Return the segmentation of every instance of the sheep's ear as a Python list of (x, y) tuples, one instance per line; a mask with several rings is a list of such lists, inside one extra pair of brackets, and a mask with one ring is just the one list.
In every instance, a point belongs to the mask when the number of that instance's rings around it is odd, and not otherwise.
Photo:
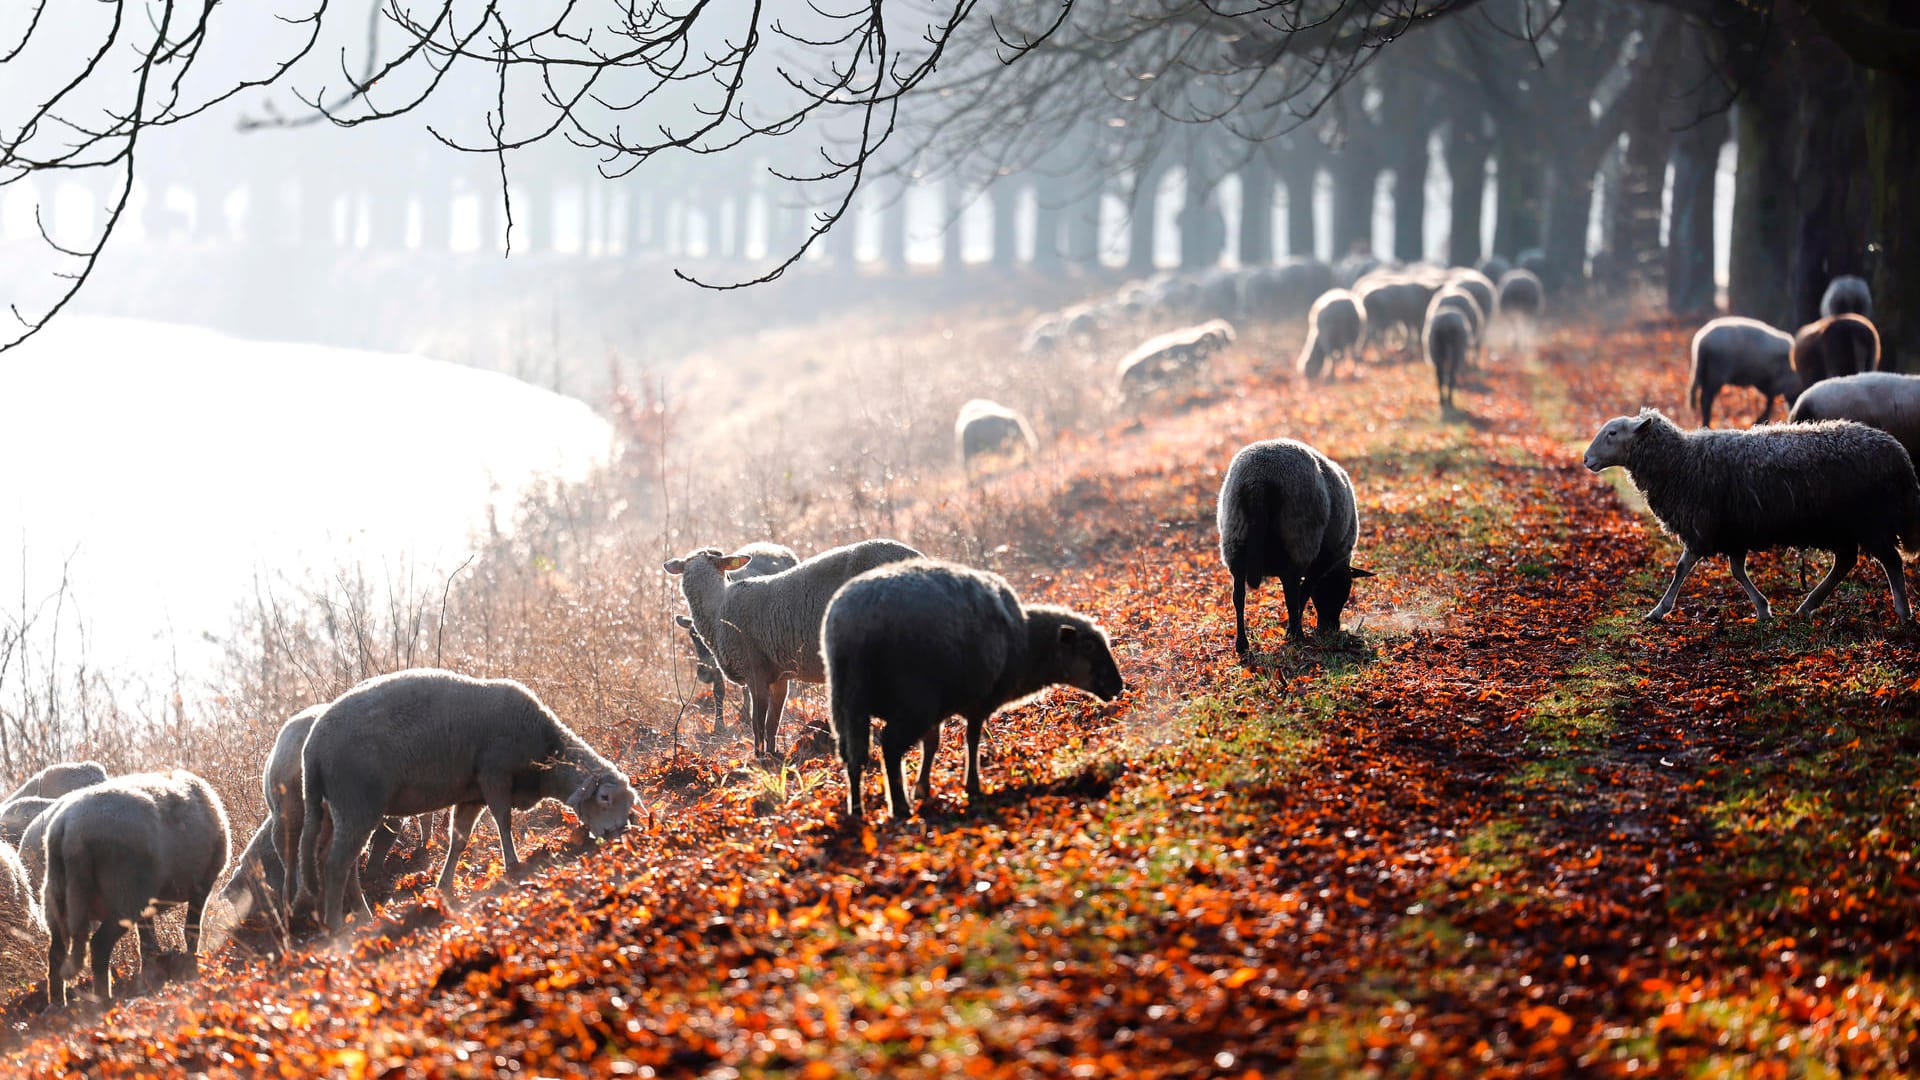
[(1630, 420), (1629, 431), (1637, 431), (1644, 426), (1652, 419), (1653, 413), (1650, 411), (1645, 411)]
[(1371, 578), (1375, 576), (1373, 572), (1361, 568), (1349, 566), (1347, 571), (1350, 578), (1355, 579)]
[(675, 615), (674, 618), (675, 625), (683, 629), (692, 629), (693, 623), (689, 616), (683, 615)]
[(1076, 640), (1078, 636), (1078, 632), (1077, 628), (1071, 625), (1062, 625), (1058, 631), (1058, 641), (1063, 645), (1072, 645)]
[(568, 797), (565, 804), (577, 813), (591, 798), (600, 785), (598, 780), (589, 780)]
[(670, 575), (680, 575), (684, 573), (685, 567), (685, 560), (676, 558), (665, 563), (663, 567), (664, 571)]
[(750, 562), (750, 556), (736, 554), (719, 558), (714, 560), (715, 567), (723, 573), (730, 572), (743, 568)]

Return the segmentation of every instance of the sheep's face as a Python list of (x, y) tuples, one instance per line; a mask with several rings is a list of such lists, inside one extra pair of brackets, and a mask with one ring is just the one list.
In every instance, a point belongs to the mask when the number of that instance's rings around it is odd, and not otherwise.
[(1094, 626), (1081, 627), (1069, 623), (1058, 628), (1060, 653), (1065, 671), (1065, 682), (1107, 701), (1115, 700), (1126, 689), (1112, 654), (1106, 634)]
[(1320, 626), (1328, 632), (1335, 631), (1339, 628), (1342, 613), (1351, 596), (1353, 581), (1373, 576), (1371, 572), (1348, 565), (1333, 569), (1312, 583), (1310, 594)]
[(1610, 466), (1626, 466), (1633, 441), (1640, 430), (1648, 422), (1648, 417), (1644, 415), (1636, 417), (1617, 417), (1602, 427), (1589, 446), (1584, 457), (1584, 463), (1590, 471), (1599, 472)]
[(590, 779), (568, 799), (568, 803), (590, 834), (599, 839), (609, 839), (619, 835), (627, 827), (637, 800), (637, 794), (625, 778), (614, 774), (604, 774)]
[(749, 556), (739, 555), (728, 556), (716, 548), (700, 549), (680, 558), (673, 559), (664, 564), (663, 569), (668, 575), (682, 576), (702, 565), (710, 566), (721, 574), (742, 568), (750, 561)]

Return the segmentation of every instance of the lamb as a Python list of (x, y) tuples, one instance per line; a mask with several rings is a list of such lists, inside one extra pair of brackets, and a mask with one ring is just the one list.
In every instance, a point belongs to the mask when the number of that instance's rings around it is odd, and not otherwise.
[(1870, 287), (1864, 279), (1855, 275), (1841, 275), (1832, 279), (1824, 292), (1820, 305), (1820, 312), (1823, 317), (1831, 317), (1843, 314), (1855, 314), (1871, 319), (1873, 313)]
[(1344, 469), (1308, 445), (1288, 438), (1251, 443), (1234, 456), (1219, 494), (1217, 512), (1221, 556), (1232, 577), (1236, 623), (1235, 650), (1244, 659), (1250, 651), (1245, 615), (1246, 592), (1270, 578), (1280, 579), (1288, 608), (1288, 637), (1297, 639), (1303, 635), (1302, 615), (1309, 598), (1315, 605), (1321, 635), (1337, 634), (1353, 581), (1373, 575), (1350, 564), (1359, 526), (1352, 485)]
[(46, 878), (41, 895), (50, 938), (47, 953), (48, 1001), (53, 1008), (66, 1004), (66, 981), (78, 972), (90, 948), (95, 995), (112, 998), (111, 955), (129, 924), (137, 922), (143, 972), (160, 959), (153, 919), (154, 904), (186, 903), (185, 941), (189, 966), (197, 955), (203, 911), (230, 854), (228, 817), (220, 798), (203, 779), (187, 771), (126, 775), (67, 794), (46, 813)]
[(1913, 460), (1920, 461), (1920, 377), (1886, 372), (1865, 372), (1825, 380), (1803, 392), (1788, 416), (1792, 422), (1799, 423), (1827, 420), (1852, 420), (1888, 433), (1901, 443)]
[[(451, 898), (455, 867), (481, 808), (487, 809), (494, 820), (507, 873), (517, 875), (520, 864), (512, 833), (511, 810), (529, 808), (546, 799), (564, 800), (594, 837), (608, 839), (624, 831), (638, 798), (625, 774), (567, 727), (528, 688), (510, 679), (478, 679), (438, 669), (409, 669), (367, 680), (333, 701), (315, 721), (302, 749), (303, 813), (296, 867), (296, 906), (320, 894), (326, 927), (340, 928), (348, 885), (356, 883), (359, 854), (383, 816), (410, 816), (452, 807), (447, 853), (438, 881), (442, 897)], [(323, 810), (333, 830), (323, 866), (317, 852)], [(356, 896), (359, 915), (371, 918), (364, 896)]]
[(869, 754), (872, 719), (886, 720), (880, 739), (890, 811), (896, 819), (912, 813), (902, 778), (902, 756), (917, 741), (923, 753), (915, 797), (926, 800), (943, 719), (956, 713), (966, 719), (966, 789), (970, 803), (982, 799), (978, 755), (985, 721), (997, 710), (1060, 682), (1112, 701), (1126, 689), (1104, 631), (1089, 618), (1061, 607), (1023, 604), (999, 575), (937, 560), (917, 559), (884, 566), (853, 578), (834, 595), (822, 631), (837, 749), (848, 774), (847, 818), (857, 822), (862, 816), (863, 774)]
[(744, 554), (725, 555), (709, 547), (665, 563), (665, 572), (679, 576), (696, 631), (710, 647), (724, 676), (745, 688), (755, 753), (773, 757), (777, 752), (777, 732), (790, 680), (819, 683), (827, 677), (820, 651), (820, 625), (834, 592), (852, 577), (883, 564), (920, 557), (921, 552), (890, 539), (873, 539), (825, 551), (781, 573), (734, 582), (722, 576), (747, 564)]
[(33, 796), (20, 796), (0, 805), (0, 841), (17, 846), (30, 823), (57, 800), (51, 798)]
[(1683, 550), (1669, 588), (1645, 619), (1656, 622), (1671, 612), (1684, 581), (1700, 559), (1726, 553), (1734, 575), (1763, 621), (1772, 615), (1767, 601), (1748, 579), (1745, 562), (1748, 552), (1779, 546), (1810, 547), (1835, 553), (1835, 565), (1795, 611), (1803, 616), (1820, 606), (1865, 549), (1885, 570), (1898, 619), (1904, 624), (1910, 616), (1899, 549), (1920, 550), (1920, 484), (1908, 453), (1893, 436), (1858, 423), (1833, 421), (1740, 430), (1683, 432), (1658, 411), (1648, 409), (1633, 417), (1617, 417), (1602, 427), (1585, 454), (1585, 465), (1595, 473), (1611, 466), (1624, 466), (1665, 529), (1682, 540)]
[[(1452, 409), (1459, 374), (1472, 347), (1473, 332), (1466, 315), (1456, 308), (1444, 307), (1433, 310), (1427, 320), (1423, 335), (1423, 344), (1427, 359), (1434, 369), (1440, 403), (1443, 409)], [(1471, 300), (1462, 293), (1461, 298)]]
[[(712, 692), (713, 714), (716, 732), (722, 723), (726, 681), (711, 651), (694, 628), (693, 620), (687, 615), (675, 615), (675, 624), (687, 632), (696, 655), (696, 680), (709, 686)], [(762, 576), (783, 571), (798, 564), (799, 558), (790, 548), (771, 542), (753, 542), (739, 549), (738, 553), (749, 556), (747, 565), (726, 575), (729, 581)], [(744, 703), (741, 712), (743, 724), (747, 722), (747, 711)]]
[(1702, 327), (1692, 339), (1692, 374), (1688, 390), (1688, 402), (1698, 410), (1704, 427), (1710, 428), (1713, 400), (1725, 385), (1751, 386), (1765, 395), (1764, 406), (1753, 422), (1760, 423), (1771, 413), (1774, 398), (1782, 398), (1789, 409), (1800, 394), (1801, 383), (1792, 366), (1793, 337), (1768, 325), (1750, 318), (1730, 316), (1713, 319)]
[(977, 398), (964, 402), (959, 411), (954, 425), (956, 451), (967, 471), (971, 472), (975, 459), (991, 454), (1003, 454), (1030, 457), (1037, 449), (1037, 439), (1025, 418), (1015, 411), (990, 400)]
[(11, 802), (16, 799), (27, 796), (54, 799), (78, 789), (104, 781), (108, 778), (107, 770), (96, 761), (58, 763), (47, 766), (26, 780), (0, 803)]
[(1350, 290), (1336, 288), (1324, 292), (1314, 302), (1308, 316), (1308, 336), (1297, 364), (1299, 372), (1308, 379), (1320, 377), (1323, 367), (1330, 378), (1333, 372), (1330, 362), (1344, 355), (1357, 364), (1359, 346), (1366, 333), (1365, 315), (1357, 298)]
[(37, 976), (46, 955), (48, 934), (36, 891), (31, 887), (19, 856), (11, 844), (0, 842), (0, 983), (11, 985), (29, 981)]
[(1880, 343), (1877, 331), (1870, 320), (1854, 313), (1822, 318), (1801, 328), (1796, 335), (1791, 350), (1791, 364), (1803, 387), (1809, 387), (1824, 379), (1878, 370), (1880, 366)]

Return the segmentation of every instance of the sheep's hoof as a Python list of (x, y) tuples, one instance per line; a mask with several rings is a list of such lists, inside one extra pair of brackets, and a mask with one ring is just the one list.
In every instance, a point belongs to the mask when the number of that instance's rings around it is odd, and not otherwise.
[(1662, 621), (1671, 610), (1656, 607), (1643, 616), (1643, 622), (1652, 623), (1656, 623)]

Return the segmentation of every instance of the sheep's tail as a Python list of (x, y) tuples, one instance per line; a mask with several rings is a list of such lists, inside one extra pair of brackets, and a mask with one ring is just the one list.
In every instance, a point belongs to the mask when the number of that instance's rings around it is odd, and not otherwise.
[(871, 718), (865, 707), (865, 694), (856, 663), (851, 663), (842, 645), (840, 663), (835, 663), (830, 653), (828, 658), (831, 720), (837, 750), (842, 762), (848, 787), (847, 817), (856, 820), (861, 816), (862, 779), (870, 753), (871, 737)]
[(317, 898), (320, 886), (317, 852), (321, 818), (325, 796), (324, 770), (306, 769), (303, 761), (303, 818), (298, 842), (297, 861), (288, 873), (294, 878), (289, 891), (296, 905)]

